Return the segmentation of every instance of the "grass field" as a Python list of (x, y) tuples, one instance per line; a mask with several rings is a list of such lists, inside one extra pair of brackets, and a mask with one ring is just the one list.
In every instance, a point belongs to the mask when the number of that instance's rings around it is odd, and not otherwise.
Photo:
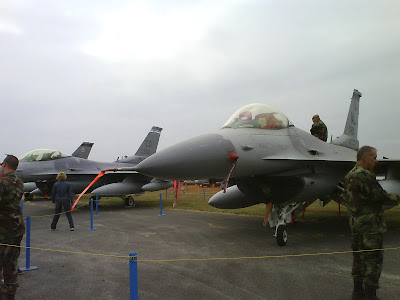
[[(259, 216), (260, 218), (264, 217), (266, 209), (266, 204), (261, 204), (239, 209), (218, 209), (208, 205), (208, 201), (213, 194), (221, 190), (219, 187), (205, 187), (203, 193), (203, 188), (193, 185), (186, 185), (180, 193), (175, 209), (182, 210), (188, 210), (209, 212), (216, 213), (225, 213), (243, 215)], [(173, 209), (174, 196), (172, 187), (168, 191), (156, 192), (147, 192), (141, 195), (134, 196), (137, 207), (146, 207), (159, 208), (160, 202), (160, 194), (161, 192), (163, 209)], [(316, 201), (306, 209), (305, 220), (314, 221), (324, 221), (337, 220), (339, 215), (339, 204), (333, 201), (324, 207), (319, 205), (319, 201)], [(385, 217), (389, 229), (400, 229), (400, 205), (385, 212)], [(122, 198), (102, 198), (99, 203), (102, 205), (124, 205)], [(341, 204), (341, 216), (346, 219), (347, 213), (347, 207)], [(89, 196), (85, 195), (81, 201), (88, 203)]]

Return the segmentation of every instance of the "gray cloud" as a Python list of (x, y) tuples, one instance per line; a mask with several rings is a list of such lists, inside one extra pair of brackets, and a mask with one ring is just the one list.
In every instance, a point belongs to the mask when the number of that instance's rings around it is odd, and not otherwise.
[[(296, 126), (308, 131), (313, 113), (319, 113), (328, 126), (329, 133), (336, 136), (342, 133), (353, 88), (359, 89), (362, 93), (359, 136), (361, 144), (373, 144), (386, 156), (396, 156), (399, 148), (398, 91), (400, 41), (396, 38), (396, 30), (400, 25), (396, 13), (400, 6), (395, 2), (371, 2), (361, 5), (356, 1), (337, 1), (323, 4), (318, 1), (227, 1), (217, 5), (207, 1), (193, 1), (182, 7), (178, 1), (141, 1), (148, 5), (144, 13), (167, 14), (179, 9), (193, 14), (194, 19), (208, 11), (214, 18), (204, 15), (205, 21), (198, 39), (188, 39), (167, 58), (162, 55), (163, 47), (153, 49), (156, 56), (151, 59), (139, 60), (132, 57), (114, 61), (85, 53), (83, 48), (89, 43), (100, 39), (107, 28), (105, 16), (130, 7), (131, 3), (122, 1), (117, 3), (86, 1), (46, 1), (39, 4), (35, 1), (19, 1), (16, 5), (7, 7), (0, 16), (0, 25), (5, 20), (20, 30), (20, 35), (0, 30), (0, 87), (4, 106), (15, 112), (3, 115), (3, 121), (7, 126), (2, 145), (2, 152), (20, 155), (35, 148), (55, 148), (70, 154), (84, 140), (95, 142), (91, 157), (98, 160), (112, 160), (121, 155), (134, 153), (152, 125), (164, 126), (159, 148), (163, 148), (186, 138), (218, 129), (240, 107), (252, 102), (262, 102), (276, 107), (286, 114)], [(140, 47), (133, 34), (125, 37), (119, 46)], [(182, 18), (182, 27), (193, 28), (190, 19)]]

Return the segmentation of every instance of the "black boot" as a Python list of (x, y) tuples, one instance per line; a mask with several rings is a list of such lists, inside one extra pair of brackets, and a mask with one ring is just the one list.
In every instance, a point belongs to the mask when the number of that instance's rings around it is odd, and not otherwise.
[(374, 287), (366, 287), (365, 290), (365, 300), (379, 300), (376, 295), (376, 290), (378, 290)]
[(365, 291), (363, 285), (363, 280), (361, 279), (354, 279), (354, 287), (352, 295), (352, 300), (364, 300), (365, 295)]

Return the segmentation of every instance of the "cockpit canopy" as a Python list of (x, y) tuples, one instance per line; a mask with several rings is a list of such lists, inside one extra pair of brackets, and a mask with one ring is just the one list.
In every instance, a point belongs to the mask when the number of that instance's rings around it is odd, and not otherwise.
[(50, 149), (37, 149), (29, 152), (24, 155), (20, 160), (21, 161), (29, 162), (38, 161), (46, 161), (55, 160), (61, 158), (68, 157), (69, 155), (64, 154), (59, 151)]
[(270, 129), (274, 130), (286, 128), (293, 125), (288, 119), (285, 115), (278, 110), (270, 106), (264, 104), (258, 103), (254, 103), (245, 106), (236, 111), (228, 120), (224, 125), (223, 128), (247, 128)]

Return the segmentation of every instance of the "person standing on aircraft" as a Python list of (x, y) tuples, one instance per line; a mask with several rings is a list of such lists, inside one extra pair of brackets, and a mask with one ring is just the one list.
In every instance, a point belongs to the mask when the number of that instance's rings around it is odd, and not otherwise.
[[(379, 184), (376, 179), (373, 169), (376, 163), (377, 151), (374, 147), (364, 146), (358, 150), (357, 157), (357, 162), (354, 168), (344, 178), (345, 196), (349, 204), (348, 209), (349, 220), (352, 236), (352, 248), (354, 251), (363, 250), (382, 249), (383, 245), (383, 234), (386, 230), (383, 211), (383, 205), (388, 204), (397, 205), (400, 201), (400, 196), (396, 194), (388, 194)], [(352, 299), (372, 299), (376, 299), (376, 291), (379, 287), (379, 280), (382, 269), (383, 257), (383, 251), (353, 252), (353, 263), (352, 274), (354, 282), (354, 289), (352, 295)]]
[(311, 128), (310, 131), (312, 135), (325, 142), (327, 141), (327, 128), (323, 121), (320, 119), (319, 115), (314, 115), (312, 118), (313, 123)]
[(18, 158), (12, 155), (8, 155), (1, 164), (2, 168), (2, 176), (0, 180), (0, 243), (14, 246), (0, 246), (0, 273), (3, 276), (4, 282), (0, 284), (0, 293), (1, 299), (14, 299), (18, 285), (17, 281), (18, 273), (18, 258), (20, 254), (20, 246), (25, 230), (25, 225), (23, 219), (21, 207), (21, 201), (23, 193), (23, 181), (14, 175), (19, 163)]
[(71, 232), (74, 231), (74, 225), (71, 213), (71, 204), (74, 195), (72, 189), (71, 184), (66, 181), (67, 177), (64, 172), (60, 172), (57, 176), (56, 179), (58, 182), (54, 184), (52, 191), (52, 195), (51, 196), (52, 202), (56, 204), (55, 209), (55, 214), (51, 226), (51, 230), (55, 231), (56, 230), (57, 223), (59, 219), (62, 208), (63, 207), (69, 222)]

